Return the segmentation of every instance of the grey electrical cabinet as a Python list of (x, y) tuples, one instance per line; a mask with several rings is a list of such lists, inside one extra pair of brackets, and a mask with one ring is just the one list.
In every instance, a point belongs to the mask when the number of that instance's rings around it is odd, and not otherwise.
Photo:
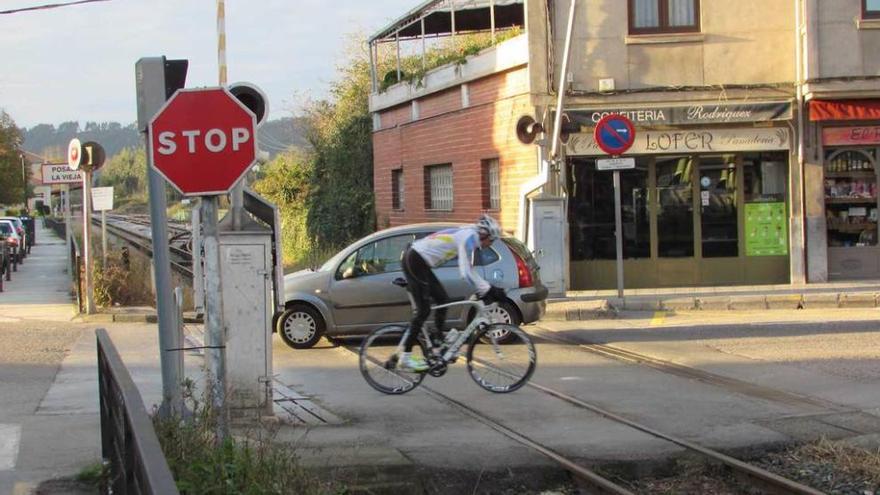
[(272, 398), (271, 327), (272, 315), (275, 307), (273, 293), (273, 237), (272, 230), (250, 220), (241, 231), (228, 230), (222, 222), (220, 228), (220, 249), (221, 283), (223, 298), (223, 318), (226, 328), (226, 351), (227, 403), (232, 417), (247, 417), (272, 414)]

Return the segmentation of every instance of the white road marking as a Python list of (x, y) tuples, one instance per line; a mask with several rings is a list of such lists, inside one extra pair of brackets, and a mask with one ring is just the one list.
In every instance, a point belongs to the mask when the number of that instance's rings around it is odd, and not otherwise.
[(21, 425), (0, 424), (0, 471), (5, 470), (11, 470), (15, 467), (19, 449), (21, 433)]

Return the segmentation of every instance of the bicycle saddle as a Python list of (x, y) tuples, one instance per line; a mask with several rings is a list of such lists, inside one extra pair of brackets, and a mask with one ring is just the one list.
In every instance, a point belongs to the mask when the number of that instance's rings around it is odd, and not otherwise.
[(406, 279), (400, 277), (393, 279), (392, 284), (393, 284), (400, 287), (405, 288), (408, 286)]

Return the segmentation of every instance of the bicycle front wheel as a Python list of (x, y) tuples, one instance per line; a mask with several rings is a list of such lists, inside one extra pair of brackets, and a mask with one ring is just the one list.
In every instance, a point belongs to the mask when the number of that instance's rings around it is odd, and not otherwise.
[[(375, 330), (366, 337), (361, 346), (359, 354), (359, 368), (363, 377), (374, 389), (387, 394), (402, 394), (410, 391), (418, 386), (424, 377), (424, 373), (411, 372), (397, 369), (398, 356), (397, 349), (407, 327), (399, 325), (388, 325)], [(416, 349), (421, 350), (421, 341), (413, 348), (413, 352), (420, 352)]]
[(479, 330), (472, 340), (467, 352), (467, 368), (474, 381), (486, 390), (497, 393), (509, 393), (521, 388), (530, 378), (536, 367), (536, 350), (530, 337), (517, 326), (503, 323), (496, 323)]

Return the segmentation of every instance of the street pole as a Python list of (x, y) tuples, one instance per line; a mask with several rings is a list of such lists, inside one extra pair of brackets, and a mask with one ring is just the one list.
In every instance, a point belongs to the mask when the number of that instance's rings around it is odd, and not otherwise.
[(183, 414), (181, 388), (182, 378), (177, 372), (175, 353), (180, 352), (175, 344), (177, 328), (171, 280), (169, 244), (166, 226), (167, 222), (165, 184), (161, 175), (148, 162), (148, 183), (150, 207), (153, 260), (159, 333), (160, 356), (162, 376), (163, 401), (159, 411), (166, 417)]
[[(217, 0), (217, 17), (218, 61), (218, 82), (221, 87), (227, 86), (228, 82), (228, 71), (226, 57), (225, 5), (225, 0)], [(241, 230), (243, 205), (243, 189), (244, 177), (242, 180), (234, 186), (230, 192), (230, 205), (232, 220), (232, 226), (233, 230)]]
[(197, 198), (196, 203), (192, 209), (191, 214), (192, 239), (191, 244), (191, 255), (193, 262), (193, 291), (194, 309), (197, 314), (204, 314), (204, 280), (202, 262), (201, 216), (200, 213), (201, 207), (200, 202)]
[(65, 231), (65, 241), (68, 260), (67, 266), (70, 271), (71, 279), (72, 282), (76, 280), (74, 277), (74, 261), (72, 252), (71, 239), (72, 234), (71, 229), (72, 228), (69, 196), (70, 192), (70, 186), (64, 183), (62, 191), (62, 203)]
[(615, 217), (616, 257), (616, 267), (618, 298), (624, 298), (624, 281), (623, 262), (622, 223), (621, 200), (621, 193), (620, 174), (619, 170), (614, 170), (613, 175), (614, 196), (615, 206)]
[(24, 154), (20, 154), (21, 163), (22, 169), (23, 205), (23, 209), (27, 211), (28, 210), (27, 199), (27, 177), (25, 163), (24, 158)]
[(92, 173), (88, 168), (82, 171), (83, 179), (83, 241), (85, 289), (86, 301), (86, 314), (93, 314), (96, 312), (94, 302), (93, 291), (92, 268), (91, 233), (91, 187)]
[(102, 267), (105, 268), (107, 267), (107, 252), (108, 248), (107, 243), (106, 218), (106, 210), (101, 210), (101, 221), (102, 243)]
[(203, 235), (205, 283), (205, 319), (206, 351), (208, 358), (209, 385), (211, 405), (217, 417), (217, 440), (225, 439), (228, 435), (225, 404), (225, 385), (226, 381), (225, 360), (225, 330), (222, 319), (223, 315), (223, 303), (221, 291), (220, 252), (219, 246), (217, 196), (203, 196), (200, 202)]

